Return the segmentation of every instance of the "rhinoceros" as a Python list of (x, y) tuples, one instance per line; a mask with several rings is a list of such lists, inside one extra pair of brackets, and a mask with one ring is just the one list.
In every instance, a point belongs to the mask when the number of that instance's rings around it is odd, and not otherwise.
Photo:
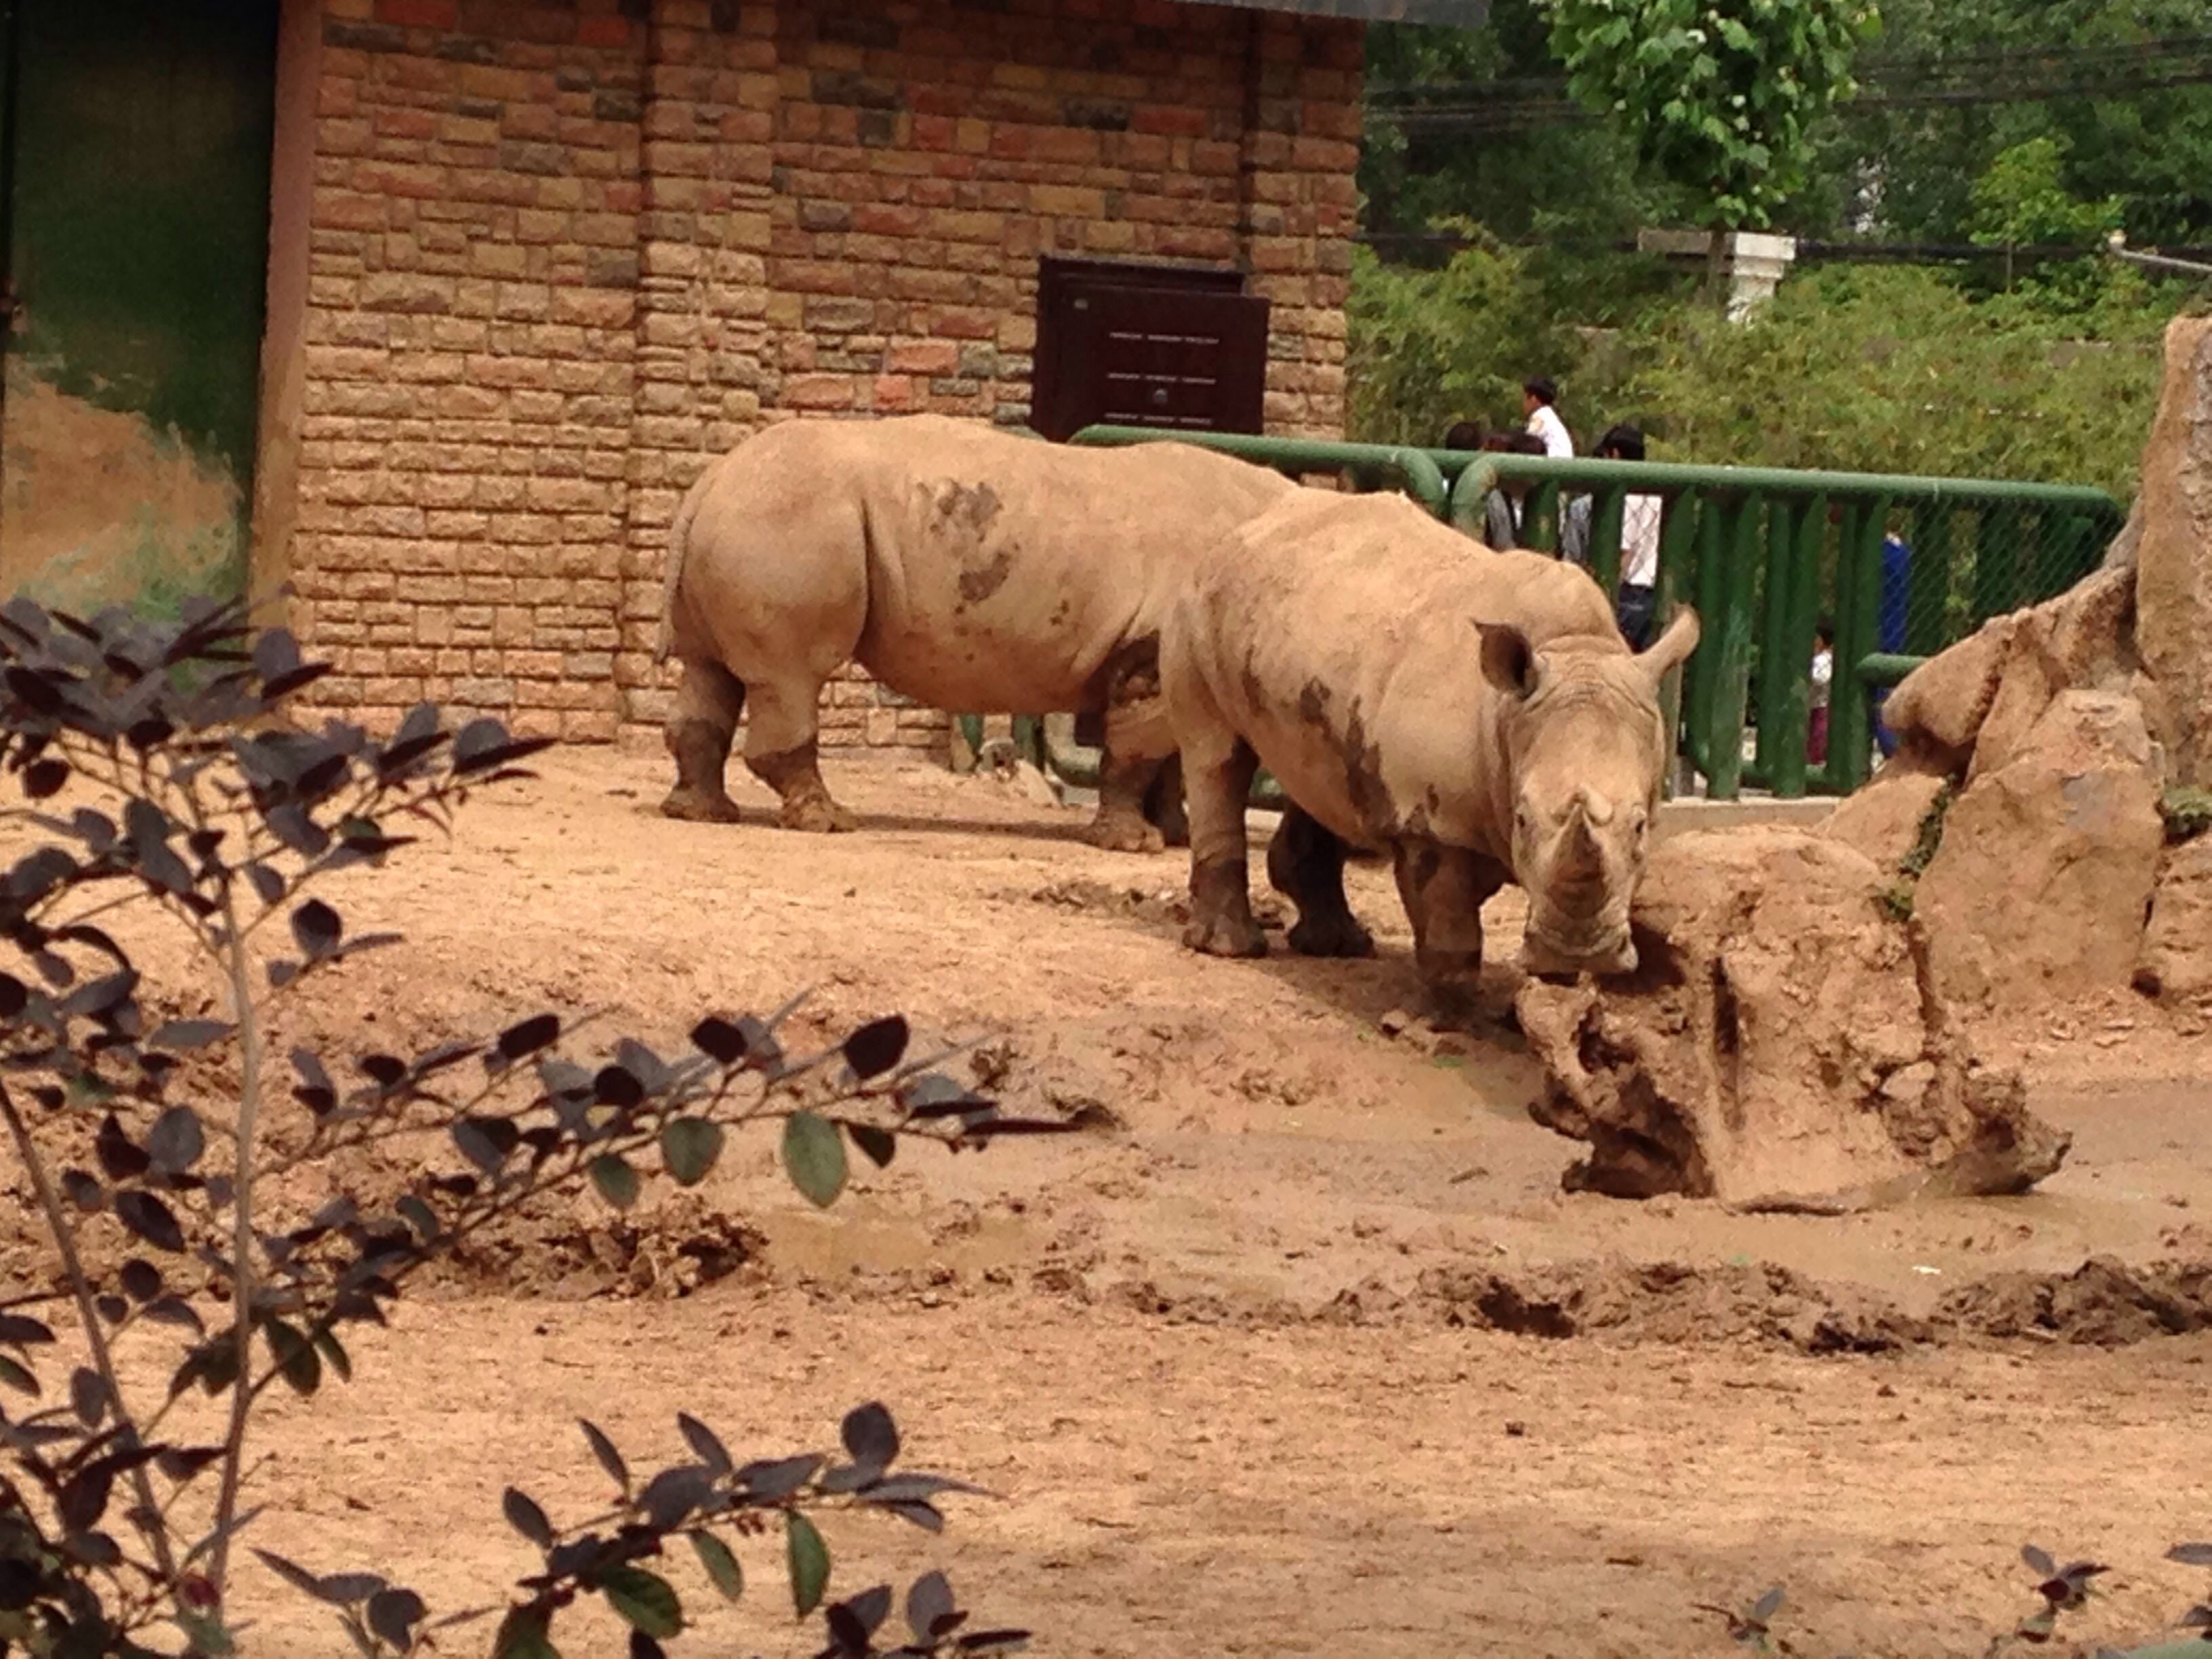
[(1488, 550), (1400, 497), (1302, 491), (1224, 537), (1195, 563), (1161, 634), (1161, 686), (1183, 771), (1192, 860), (1188, 946), (1217, 955), (1259, 956), (1267, 947), (1249, 909), (1244, 808), (1255, 766), (1265, 765), (1291, 802), (1267, 851), (1268, 878), (1298, 909), (1288, 942), (1306, 955), (1367, 956), (1374, 945), (1347, 906), (1341, 874), (1348, 847), (1387, 853), (1413, 928), (1419, 975), (1448, 1012), (1469, 1008), (1482, 955), (1481, 904), (1510, 881), (1528, 893), (1522, 962), (1532, 972), (1626, 971), (1635, 963), (1628, 914), (1671, 745), (1659, 705), (1661, 680), (1695, 648), (1699, 623), (1686, 609), (1641, 656), (1623, 641), (1605, 595), (1587, 572), (1540, 554)]
[(1157, 690), (1157, 635), (1177, 572), (1204, 546), (1300, 486), (1267, 469), (1192, 446), (1164, 441), (1122, 450), (1060, 447), (944, 416), (910, 416), (863, 422), (797, 421), (770, 427), (711, 463), (683, 498), (671, 528), (658, 661), (675, 654), (684, 672), (665, 732), (678, 777), (661, 811), (684, 820), (736, 821), (723, 775), (740, 714), (749, 713), (744, 763), (781, 797), (781, 823), (806, 831), (849, 830), (855, 820), (828, 792), (818, 769), (817, 706), (824, 683), (855, 659), (883, 685), (927, 706), (958, 710), (1103, 716), (1100, 802), (1088, 837), (1103, 847), (1155, 851), (1162, 837), (1145, 816), (1146, 794), (1173, 756)]

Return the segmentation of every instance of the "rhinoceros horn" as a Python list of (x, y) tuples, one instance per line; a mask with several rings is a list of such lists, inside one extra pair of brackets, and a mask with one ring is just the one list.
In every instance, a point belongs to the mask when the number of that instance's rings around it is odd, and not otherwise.
[(1584, 791), (1577, 792), (1565, 830), (1565, 842), (1562, 850), (1561, 874), (1570, 880), (1587, 880), (1601, 873), (1602, 855), (1592, 824), (1602, 825), (1613, 815), (1611, 804)]

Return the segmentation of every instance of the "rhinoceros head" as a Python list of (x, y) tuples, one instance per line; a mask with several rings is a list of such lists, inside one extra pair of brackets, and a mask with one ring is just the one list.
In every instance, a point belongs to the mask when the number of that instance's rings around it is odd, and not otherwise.
[(1502, 696), (1499, 737), (1510, 786), (1512, 872), (1529, 901), (1522, 963), (1531, 973), (1631, 972), (1638, 961), (1630, 931), (1630, 906), (1646, 858), (1646, 836), (1673, 748), (1658, 703), (1661, 683), (1696, 647), (1699, 629), (1695, 613), (1685, 609), (1648, 650), (1638, 655), (1623, 650), (1618, 637), (1570, 636), (1535, 647), (1518, 627), (1480, 623), (1482, 672)]

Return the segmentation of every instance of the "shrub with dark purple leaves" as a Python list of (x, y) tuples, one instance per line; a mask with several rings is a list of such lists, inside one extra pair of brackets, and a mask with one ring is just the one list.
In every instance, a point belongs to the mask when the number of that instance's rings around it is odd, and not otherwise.
[[(377, 1323), (422, 1268), (540, 1195), (589, 1187), (617, 1208), (636, 1203), (650, 1174), (690, 1187), (714, 1168), (732, 1131), (775, 1125), (788, 1176), (811, 1202), (830, 1206), (848, 1184), (848, 1146), (880, 1168), (911, 1138), (961, 1149), (1064, 1125), (1007, 1115), (910, 1049), (907, 1022), (888, 1016), (817, 1053), (790, 1053), (781, 1033), (797, 1001), (769, 1014), (708, 1013), (674, 1054), (629, 1036), (586, 1043), (591, 1023), (528, 1010), (483, 1041), (353, 1055), (267, 1052), (272, 1010), (395, 936), (358, 933), (312, 886), (333, 871), (381, 868), (427, 829), (445, 832), (473, 792), (528, 778), (520, 763), (544, 747), (483, 719), (451, 731), (434, 708), (416, 708), (387, 739), (343, 721), (299, 718), (296, 695), (324, 674), (283, 631), (254, 634), (243, 605), (192, 605), (173, 625), (112, 612), (86, 622), (16, 599), (0, 608), (0, 763), (28, 802), (9, 814), (34, 841), (0, 881), (0, 1119), (59, 1261), (58, 1288), (0, 1306), (0, 1653), (139, 1659), (236, 1651), (229, 1607), (234, 1547), (252, 1520), (246, 1453), (256, 1405), (276, 1383), (309, 1397), (352, 1374), (346, 1334)], [(499, 1608), (436, 1613), (404, 1584), (371, 1571), (323, 1571), (253, 1549), (267, 1569), (324, 1604), (369, 1659), (450, 1649), (461, 1626), (480, 1620), (498, 1659), (545, 1659), (563, 1611), (596, 1597), (627, 1625), (633, 1656), (658, 1656), (687, 1628), (684, 1596), (741, 1597), (740, 1547), (778, 1532), (796, 1616), (822, 1620), (824, 1656), (982, 1655), (1020, 1646), (1022, 1632), (975, 1629), (941, 1574), (830, 1600), (830, 1559), (811, 1514), (856, 1509), (938, 1529), (940, 1498), (978, 1491), (951, 1477), (895, 1468), (901, 1442), (888, 1410), (871, 1402), (844, 1419), (842, 1450), (738, 1462), (703, 1422), (680, 1416), (681, 1460), (637, 1476), (603, 1431), (580, 1425), (613, 1490), (599, 1513), (557, 1522), (519, 1486), (499, 1506), (543, 1560)], [(309, 1216), (273, 1216), (273, 1179), (348, 1151), (430, 1131), (451, 1153), (393, 1200), (340, 1195)], [(149, 981), (111, 927), (126, 906), (159, 914), (191, 945), (187, 977), (166, 986)], [(192, 1390), (224, 1401), (222, 1436), (187, 1444), (163, 1429)], [(665, 1569), (667, 1556), (690, 1557), (696, 1586), (680, 1592)]]
[[(2062, 1620), (2085, 1609), (2094, 1592), (2094, 1581), (2112, 1570), (2094, 1561), (2078, 1560), (2061, 1566), (2048, 1552), (2032, 1543), (2022, 1547), (2020, 1557), (2034, 1577), (2035, 1607), (2009, 1630), (1992, 1637), (1985, 1650), (1990, 1659), (2026, 1650), (2040, 1650), (2057, 1642)], [(1702, 1602), (1698, 1607), (1724, 1620), (1731, 1639), (1754, 1652), (1790, 1654), (1799, 1650), (1771, 1632), (1771, 1622), (1785, 1604), (1783, 1589), (1778, 1585), (1766, 1591), (1755, 1604), (1742, 1611)], [(2212, 1659), (2212, 1597), (2190, 1607), (2174, 1623), (2194, 1634), (2177, 1639), (2125, 1649), (2098, 1646), (2094, 1659)], [(2196, 1542), (2176, 1545), (2166, 1552), (2166, 1560), (2187, 1566), (2212, 1567), (2212, 1544)]]

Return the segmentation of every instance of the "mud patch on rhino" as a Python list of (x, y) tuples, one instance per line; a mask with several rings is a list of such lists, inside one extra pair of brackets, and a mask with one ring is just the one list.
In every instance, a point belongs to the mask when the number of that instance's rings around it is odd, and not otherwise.
[(964, 601), (973, 604), (988, 600), (1005, 586), (1012, 573), (1012, 556), (1009, 550), (1001, 549), (986, 563), (964, 568), (957, 580), (958, 592)]

